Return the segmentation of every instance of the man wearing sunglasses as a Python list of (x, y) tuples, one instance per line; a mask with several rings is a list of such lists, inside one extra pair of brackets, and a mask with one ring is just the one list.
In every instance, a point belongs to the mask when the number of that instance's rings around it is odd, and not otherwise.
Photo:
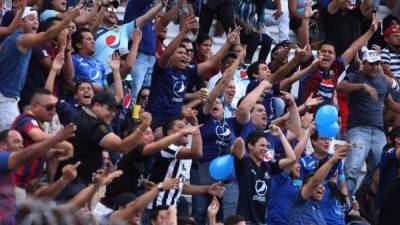
[[(51, 122), (53, 117), (56, 113), (56, 105), (58, 99), (45, 89), (39, 89), (34, 94), (31, 100), (31, 103), (28, 111), (22, 114), (16, 118), (12, 125), (12, 129), (17, 131), (23, 136), (23, 145), (27, 147), (33, 144), (48, 140), (54, 136), (53, 134), (44, 133), (43, 126), (43, 122)], [(58, 149), (56, 150), (48, 152), (45, 157), (41, 157), (31, 162), (19, 167), (16, 171), (14, 176), (17, 189), (16, 193), (17, 195), (17, 201), (22, 200), (26, 197), (25, 193), (25, 189), (32, 179), (37, 178), (42, 178), (43, 174), (43, 167), (46, 159), (51, 159), (55, 157), (59, 157), (58, 160), (64, 160), (73, 156), (73, 147), (68, 141), (63, 141), (54, 146)]]

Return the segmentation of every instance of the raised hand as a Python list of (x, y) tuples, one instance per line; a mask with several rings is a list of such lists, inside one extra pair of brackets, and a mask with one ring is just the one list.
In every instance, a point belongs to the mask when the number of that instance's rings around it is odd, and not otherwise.
[(115, 178), (120, 177), (123, 173), (123, 171), (121, 170), (117, 170), (108, 174), (106, 170), (100, 169), (102, 170), (98, 170), (94, 175), (93, 173), (93, 183), (101, 187), (101, 186), (105, 186), (111, 183)]
[(281, 91), (282, 96), (280, 97), (286, 102), (284, 103), (288, 106), (294, 105), (296, 104), (294, 98), (291, 94), (287, 92)]
[(310, 107), (318, 105), (322, 103), (323, 102), (323, 98), (321, 97), (319, 97), (313, 98), (313, 93), (311, 93), (311, 94), (306, 100), (305, 105), (306, 107)]
[(304, 128), (311, 128), (309, 127), (313, 124), (314, 114), (310, 113), (306, 112), (308, 113), (306, 113), (302, 116), (300, 120), (301, 120), (301, 123)]
[(120, 67), (120, 57), (118, 53), (114, 52), (109, 59), (109, 62), (108, 62), (110, 66), (113, 71), (119, 71)]
[(182, 25), (182, 32), (187, 33), (191, 30), (193, 29), (197, 29), (199, 25), (198, 24), (197, 20), (196, 20), (195, 16), (191, 15), (185, 15), (187, 14), (183, 15), (185, 17), (184, 22)]
[(207, 212), (208, 210), (208, 215), (214, 217), (216, 216), (219, 210), (220, 206), (219, 202), (216, 196), (213, 196), (213, 198), (211, 202), (208, 207)]
[(269, 127), (269, 129), (272, 135), (278, 137), (284, 136), (283, 135), (283, 134), (279, 126), (271, 124)]
[(343, 145), (335, 145), (334, 148), (335, 152), (332, 158), (330, 158), (336, 162), (340, 160), (345, 158), (349, 150), (351, 149), (352, 145), (349, 143), (347, 143)]
[(140, 119), (141, 123), (148, 127), (151, 125), (152, 120), (152, 116), (151, 114), (147, 112), (143, 112), (140, 117)]
[(77, 163), (73, 165), (71, 164), (65, 165), (62, 169), (62, 177), (64, 181), (68, 183), (75, 179), (77, 175), (77, 169), (81, 163), (79, 160)]
[(307, 20), (311, 18), (317, 11), (318, 10), (312, 10), (312, 1), (308, 1), (307, 0), (306, 5), (304, 9), (303, 19), (307, 19)]
[(56, 55), (56, 56), (52, 64), (52, 65), (51, 69), (57, 72), (58, 73), (60, 72), (63, 66), (64, 62), (64, 51), (60, 52)]
[(190, 123), (192, 125), (197, 125), (198, 122), (197, 119), (195, 110), (192, 109), (188, 107), (184, 107), (182, 111), (182, 114), (186, 121)]
[(231, 45), (239, 43), (239, 39), (241, 27), (239, 26), (237, 26), (234, 30), (228, 33), (227, 38), (228, 43), (233, 44)]
[(377, 18), (376, 13), (373, 13), (372, 16), (372, 20), (370, 28), (370, 31), (374, 33), (377, 31), (379, 24), (379, 22)]

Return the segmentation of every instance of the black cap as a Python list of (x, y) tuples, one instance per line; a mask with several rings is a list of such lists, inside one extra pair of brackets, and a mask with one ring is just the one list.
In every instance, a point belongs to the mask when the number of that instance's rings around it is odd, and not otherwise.
[(103, 104), (107, 105), (111, 107), (116, 107), (120, 105), (116, 102), (116, 101), (114, 97), (111, 93), (105, 92), (100, 92), (93, 97), (92, 101), (92, 105), (94, 105), (96, 103)]
[(113, 202), (115, 210), (116, 210), (120, 207), (126, 207), (126, 205), (135, 200), (138, 197), (135, 194), (127, 192), (123, 192), (125, 193), (122, 193), (115, 198), (114, 198)]

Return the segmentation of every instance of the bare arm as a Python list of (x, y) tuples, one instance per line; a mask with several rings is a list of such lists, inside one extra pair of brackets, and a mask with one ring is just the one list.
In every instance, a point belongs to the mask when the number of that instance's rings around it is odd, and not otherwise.
[(183, 2), (184, 1), (182, 1), (177, 4), (174, 5), (170, 10), (166, 12), (166, 14), (161, 17), (161, 18), (156, 21), (155, 25), (156, 31), (160, 31), (164, 29), (164, 28), (168, 26), (168, 25), (174, 18), (178, 13), (178, 11), (181, 6)]
[(138, 50), (140, 42), (142, 38), (142, 31), (139, 29), (141, 28), (136, 28), (132, 34), (131, 41), (132, 39), (132, 45), (127, 57), (126, 57), (124, 65), (120, 70), (121, 76), (121, 78), (125, 78), (131, 71), (132, 68), (135, 63)]
[(122, 171), (118, 170), (111, 173), (107, 173), (107, 172), (103, 170), (96, 174), (96, 175), (94, 179), (94, 183), (90, 185), (81, 191), (65, 204), (58, 206), (58, 209), (71, 211), (78, 210), (83, 207), (91, 200), (93, 196), (99, 189), (100, 188), (109, 184), (117, 177), (121, 176), (122, 175)]
[(44, 42), (45, 41), (54, 39), (72, 20), (78, 16), (79, 16), (80, 10), (77, 6), (75, 8), (68, 13), (68, 14), (61, 22), (57, 23), (46, 31), (35, 34), (33, 33), (25, 34), (21, 36), (17, 39), (17, 46), (21, 52), (26, 52), (28, 49), (40, 44)]
[(111, 149), (119, 152), (128, 153), (132, 150), (140, 143), (140, 139), (142, 139), (144, 133), (151, 123), (151, 114), (146, 112), (144, 112), (141, 116), (141, 121), (142, 121), (138, 128), (125, 138), (121, 140), (121, 138), (114, 133), (110, 133), (105, 136), (100, 142), (100, 146), (106, 149)]
[(55, 78), (58, 73), (59, 75), (59, 73), (63, 66), (64, 62), (64, 52), (60, 52), (56, 57), (53, 63), (45, 83), (45, 89), (49, 90), (51, 92), (53, 91)]
[(177, 141), (185, 133), (181, 132), (177, 132), (179, 133), (172, 134), (162, 138), (162, 139), (156, 141), (156, 142), (145, 145), (143, 152), (144, 155), (151, 155), (156, 153), (166, 148)]
[(310, 65), (302, 70), (298, 71), (291, 76), (282, 80), (280, 83), (280, 89), (283, 90), (289, 90), (289, 87), (294, 83), (299, 80), (318, 65), (318, 60), (314, 60)]
[(257, 86), (257, 87), (246, 96), (238, 107), (236, 115), (236, 119), (240, 124), (244, 124), (248, 122), (250, 119), (250, 112), (251, 110), (254, 106), (259, 98), (263, 93), (266, 89), (271, 89), (271, 85), (268, 81), (264, 80)]
[(116, 102), (120, 103), (122, 100), (124, 96), (123, 92), (122, 81), (120, 73), (120, 58), (119, 54), (115, 53), (114, 52), (109, 60), (109, 63), (112, 70), (112, 72), (114, 83), (114, 88), (115, 86), (114, 93), (114, 97), (116, 101)]
[(210, 114), (211, 111), (215, 101), (221, 93), (224, 87), (229, 81), (233, 79), (234, 74), (240, 62), (239, 58), (235, 60), (235, 61), (229, 68), (224, 71), (223, 76), (222, 76), (220, 81), (219, 81), (211, 92), (207, 100), (202, 109), (204, 114)]
[(197, 65), (198, 73), (201, 74), (213, 68), (226, 54), (231, 46), (235, 43), (236, 43), (239, 37), (240, 27), (237, 27), (234, 31), (230, 32), (227, 36), (227, 40), (223, 46), (213, 55), (206, 61)]
[(343, 92), (350, 93), (352, 92), (366, 90), (367, 83), (350, 83), (350, 82), (346, 80), (343, 80), (337, 85), (336, 90), (338, 92)]
[(395, 77), (391, 70), (390, 64), (383, 64), (382, 62), (382, 68), (385, 75), (391, 78), (395, 78)]
[(91, 33), (94, 35), (96, 34), (98, 28), (102, 22), (104, 18), (106, 10), (106, 7), (102, 7), (98, 13), (94, 22), (91, 24), (90, 29)]
[(231, 152), (235, 157), (236, 158), (240, 160), (244, 157), (245, 149), (245, 145), (243, 139), (239, 137), (240, 138), (236, 138), (234, 144), (231, 149)]
[(76, 24), (79, 25), (91, 24), (93, 21), (94, 16), (95, 16), (98, 11), (100, 7), (98, 4), (95, 4), (92, 9), (88, 12), (86, 12), (75, 19)]
[(365, 45), (376, 31), (379, 23), (376, 17), (375, 13), (374, 12), (371, 25), (369, 30), (366, 32), (364, 34), (351, 44), (351, 45), (342, 55), (343, 61), (346, 66), (352, 59), (355, 55), (361, 48), (364, 44)]
[(388, 109), (397, 113), (400, 113), (400, 104), (394, 101), (390, 94), (388, 94), (385, 99), (385, 105)]
[(81, 164), (78, 161), (75, 165), (71, 165), (71, 164), (64, 166), (62, 170), (62, 177), (60, 178), (55, 182), (47, 186), (40, 189), (35, 192), (35, 197), (48, 198), (52, 199), (58, 196), (59, 194), (63, 189), (69, 183), (74, 179), (76, 178), (77, 174), (77, 167)]
[(327, 9), (328, 13), (332, 15), (336, 13), (341, 7), (345, 7), (345, 1), (343, 0), (334, 0), (332, 1), (328, 4)]
[(21, 23), (22, 19), (21, 19), (23, 12), (25, 8), (25, 3), (27, 2), (23, 1), (24, 3), (22, 4), (21, 5), (18, 10), (12, 21), (8, 27), (0, 27), (0, 37), (12, 34), (18, 29), (18, 25)]
[(272, 74), (272, 77), (271, 82), (273, 83), (277, 83), (281, 81), (286, 76), (297, 66), (301, 63), (305, 56), (307, 56), (308, 52), (307, 50), (308, 46), (307, 45), (302, 49), (298, 49), (294, 58), (292, 59), (287, 63), (279, 68), (276, 72)]
[(164, 4), (166, 3), (160, 2), (148, 11), (143, 15), (137, 18), (136, 21), (136, 26), (140, 28), (142, 28), (145, 23), (150, 20), (154, 19), (157, 14), (164, 8)]
[(197, 28), (198, 24), (197, 21), (194, 16), (191, 16), (186, 18), (184, 23), (182, 24), (182, 28), (180, 32), (178, 34), (169, 44), (165, 50), (159, 61), (159, 64), (160, 68), (164, 68), (167, 65), (170, 58), (186, 36), (189, 31), (193, 28)]
[(281, 130), (278, 126), (274, 125), (270, 125), (269, 129), (272, 135), (273, 135), (279, 138), (282, 143), (285, 153), (286, 157), (280, 160), (279, 161), (279, 165), (280, 169), (284, 169), (291, 165), (296, 161), (296, 157), (292, 148), (290, 144)]
[(351, 147), (350, 143), (346, 145), (342, 145), (336, 148), (335, 149), (335, 153), (333, 157), (329, 159), (326, 163), (317, 170), (313, 176), (310, 181), (303, 185), (301, 192), (303, 199), (308, 199), (311, 197), (317, 187), (322, 184), (323, 181), (328, 174), (333, 165), (335, 165), (339, 160), (344, 159), (348, 151)]
[(188, 149), (185, 147), (184, 147), (178, 152), (177, 157), (177, 158), (182, 159), (198, 159), (202, 157), (202, 150), (203, 146), (202, 145), (202, 141), (199, 129), (197, 128), (200, 126), (189, 127), (187, 133), (192, 133), (192, 142), (191, 147), (192, 148)]
[(55, 135), (35, 144), (31, 145), (30, 146), (19, 151), (13, 152), (11, 154), (8, 161), (8, 165), (9, 169), (15, 169), (25, 164), (45, 155), (50, 149), (59, 143), (73, 136), (76, 128), (73, 124), (69, 124)]

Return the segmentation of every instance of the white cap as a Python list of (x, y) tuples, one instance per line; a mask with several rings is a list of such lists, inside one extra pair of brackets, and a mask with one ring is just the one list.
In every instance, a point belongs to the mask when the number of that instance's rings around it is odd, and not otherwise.
[(362, 60), (365, 61), (370, 62), (368, 63), (373, 63), (378, 61), (382, 61), (381, 60), (380, 54), (377, 51), (373, 50), (368, 50), (364, 52)]
[(22, 15), (22, 19), (23, 19), (28, 16), (32, 15), (36, 15), (37, 18), (38, 14), (36, 10), (35, 10), (31, 7), (27, 6), (27, 8), (26, 6)]

